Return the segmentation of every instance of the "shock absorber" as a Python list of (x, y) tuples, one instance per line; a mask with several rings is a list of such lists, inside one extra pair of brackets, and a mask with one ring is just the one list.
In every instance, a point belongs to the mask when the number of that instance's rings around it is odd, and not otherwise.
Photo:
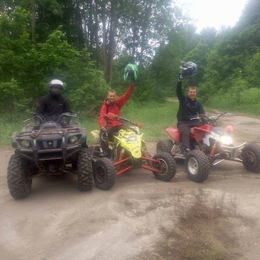
[(213, 145), (209, 154), (210, 158), (211, 157), (215, 154), (216, 148), (216, 140)]
[(148, 152), (144, 149), (142, 149), (142, 156), (145, 157), (149, 157), (149, 156)]
[(120, 151), (119, 156), (119, 161), (124, 159), (125, 150), (123, 147)]

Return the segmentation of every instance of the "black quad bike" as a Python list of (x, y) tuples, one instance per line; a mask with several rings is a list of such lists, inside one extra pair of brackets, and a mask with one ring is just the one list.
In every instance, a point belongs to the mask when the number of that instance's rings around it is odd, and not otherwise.
[(190, 140), (191, 146), (191, 150), (186, 157), (183, 156), (182, 151), (181, 135), (179, 129), (171, 126), (164, 130), (169, 135), (170, 139), (161, 140), (157, 141), (156, 152), (166, 152), (172, 155), (176, 161), (181, 160), (185, 160), (185, 169), (188, 176), (193, 182), (202, 182), (207, 179), (210, 171), (210, 166), (213, 166), (226, 160), (242, 163), (247, 170), (254, 173), (260, 173), (260, 146), (255, 143), (249, 143), (245, 142), (237, 146), (233, 144), (230, 134), (234, 129), (233, 125), (229, 125), (224, 128), (219, 126), (218, 121), (220, 117), (225, 115), (227, 112), (222, 112), (215, 116), (208, 117), (204, 115), (199, 115), (198, 117), (204, 124), (203, 126), (191, 128)]
[[(95, 130), (91, 132), (94, 136), (99, 144), (99, 145), (89, 147), (90, 153), (93, 159), (93, 174), (95, 183), (97, 187), (104, 190), (109, 189), (115, 184), (115, 176), (119, 175), (133, 168), (142, 168), (152, 172), (156, 179), (163, 181), (169, 181), (176, 175), (176, 164), (172, 156), (167, 153), (162, 153), (151, 156), (146, 149), (146, 145), (142, 137), (144, 135), (140, 133), (141, 124), (132, 122), (130, 120), (120, 117), (115, 117), (124, 125), (124, 129), (119, 130), (117, 134), (116, 133), (110, 141), (106, 134), (107, 133), (102, 133), (101, 137), (107, 144), (109, 148), (109, 153), (105, 154), (100, 145), (100, 140), (99, 131)], [(111, 113), (107, 113), (109, 117), (114, 117), (115, 115)]]
[(34, 120), (34, 123), (24, 127), (21, 132), (14, 132), (12, 135), (12, 147), (15, 148), (15, 154), (11, 156), (8, 167), (7, 176), (8, 186), (11, 196), (18, 200), (27, 197), (31, 192), (32, 182), (32, 178), (43, 174), (52, 175), (60, 175), (64, 173), (73, 173), (78, 175), (78, 187), (80, 191), (88, 191), (92, 189), (93, 177), (91, 159), (87, 149), (86, 141), (87, 137), (86, 130), (81, 127), (78, 123), (70, 123), (71, 117), (77, 117), (77, 115), (70, 113), (64, 113), (55, 121), (46, 121), (41, 115), (37, 114), (23, 122)]

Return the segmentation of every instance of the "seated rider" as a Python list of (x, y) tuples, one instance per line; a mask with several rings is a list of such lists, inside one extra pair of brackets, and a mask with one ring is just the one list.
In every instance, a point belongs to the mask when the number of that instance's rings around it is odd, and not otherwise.
[(36, 112), (36, 113), (40, 114), (44, 117), (46, 121), (57, 121), (62, 113), (69, 112), (71, 113), (70, 106), (66, 98), (65, 98), (61, 95), (63, 88), (63, 84), (62, 80), (54, 79), (50, 81), (49, 86), (49, 94), (42, 97), (40, 99), (37, 105)]
[(205, 114), (204, 110), (201, 104), (197, 101), (196, 96), (197, 92), (196, 91), (196, 87), (192, 86), (191, 85), (188, 89), (187, 95), (185, 96), (182, 91), (182, 73), (179, 74), (179, 79), (177, 85), (176, 93), (179, 101), (179, 108), (177, 114), (177, 119), (178, 121), (177, 126), (180, 131), (181, 134), (182, 148), (183, 155), (186, 156), (190, 150), (191, 149), (190, 144), (190, 128), (195, 127), (201, 126), (204, 124), (198, 119), (197, 115), (200, 114)]
[[(128, 79), (132, 80), (130, 85), (124, 94), (117, 98), (115, 90), (109, 90), (100, 111), (98, 122), (100, 129), (100, 134), (101, 146), (103, 151), (105, 155), (109, 156), (110, 152), (108, 148), (108, 140), (113, 140), (113, 134), (118, 132), (120, 129), (124, 128), (122, 122), (118, 121), (117, 118), (121, 114), (120, 110), (125, 104), (128, 100), (132, 93), (134, 89), (134, 84), (137, 80), (138, 69), (136, 65), (130, 63), (125, 67), (124, 74), (124, 80)], [(109, 112), (115, 115), (115, 117), (108, 117)], [(106, 138), (103, 138), (105, 134)]]
[[(101, 131), (100, 132), (101, 146), (105, 154), (110, 152), (109, 151), (107, 141), (102, 138), (102, 134), (107, 134), (107, 137), (110, 141), (113, 135), (113, 134), (118, 132), (118, 131), (124, 127), (122, 123), (121, 122), (117, 120), (117, 116), (120, 116), (121, 112), (120, 111), (121, 109), (125, 104), (131, 95), (134, 89), (134, 83), (132, 82), (124, 94), (117, 98), (115, 90), (109, 90), (100, 111), (98, 122)], [(108, 117), (108, 113), (112, 113), (116, 115), (114, 118)]]

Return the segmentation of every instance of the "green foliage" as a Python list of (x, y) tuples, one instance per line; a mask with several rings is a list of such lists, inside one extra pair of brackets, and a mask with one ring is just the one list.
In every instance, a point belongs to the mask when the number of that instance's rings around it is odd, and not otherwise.
[(205, 70), (205, 74), (203, 78), (203, 88), (205, 93), (208, 92), (207, 97), (208, 98), (219, 91), (221, 89), (229, 90), (230, 89), (238, 94), (241, 84), (243, 89), (256, 86), (257, 82), (259, 82), (258, 69), (259, 71), (259, 55), (258, 57), (260, 43), (259, 25), (255, 24), (243, 28), (239, 27), (232, 29), (229, 34), (225, 34), (215, 45), (213, 49), (210, 53), (207, 60), (207, 67)]
[(259, 86), (260, 78), (260, 50), (258, 50), (252, 57), (252, 58), (248, 60), (249, 61), (245, 64), (244, 71), (244, 78), (246, 79), (248, 87), (253, 87)]
[(0, 107), (2, 111), (8, 111), (11, 109), (15, 112), (34, 110), (36, 102), (42, 95), (46, 93), (48, 81), (53, 78), (59, 78), (66, 83), (69, 91), (65, 90), (73, 103), (73, 108), (78, 111), (83, 110), (90, 114), (98, 108), (99, 104), (96, 100), (103, 100), (103, 96), (107, 89), (101, 71), (96, 69), (87, 52), (85, 50), (79, 51), (72, 47), (64, 38), (64, 34), (61, 27), (53, 31), (44, 42), (33, 45), (30, 39), (29, 29), (27, 28), (29, 17), (28, 12), (18, 7), (15, 12), (11, 12), (9, 16), (6, 15), (0, 16), (0, 31), (2, 36), (0, 40), (0, 89), (2, 94), (0, 98), (1, 102)]
[(74, 110), (82, 112), (84, 111), (85, 115), (95, 115), (99, 110), (109, 88), (108, 87), (105, 82), (102, 72), (96, 69), (92, 61), (90, 60), (89, 55), (86, 51), (82, 51), (79, 56), (77, 60), (72, 60), (69, 68), (66, 72), (66, 82), (68, 86), (68, 96)]
[(36, 48), (37, 50), (38, 55), (37, 60), (39, 69), (41, 68), (46, 72), (54, 75), (58, 72), (55, 71), (58, 70), (62, 67), (68, 66), (71, 58), (72, 60), (78, 53), (76, 50), (63, 39), (63, 34), (60, 27), (58, 29), (51, 33), (48, 37), (46, 41), (47, 42), (37, 44)]
[(17, 11), (12, 13), (8, 16), (5, 14), (0, 15), (0, 73), (0, 80), (3, 82), (7, 82), (14, 79), (19, 81), (25, 77), (26, 71), (28, 68), (27, 58), (30, 51), (31, 47), (28, 30), (27, 26), (28, 26), (29, 17), (28, 13), (24, 10), (18, 8)]
[(27, 110), (27, 105), (28, 99), (24, 99), (24, 89), (20, 87), (16, 80), (11, 80), (11, 82), (0, 82), (0, 94), (1, 92), (0, 100), (0, 104), (4, 105), (6, 107), (4, 107), (6, 111), (13, 111), (14, 115), (19, 112)]
[(22, 130), (23, 125), (21, 121), (21, 117), (23, 121), (23, 115), (19, 114), (20, 118), (20, 119), (14, 117), (13, 113), (9, 113), (7, 116), (1, 115), (0, 120), (0, 146), (7, 146), (11, 145), (11, 137), (13, 132)]
[(243, 113), (246, 113), (258, 116), (260, 113), (260, 88), (245, 88), (245, 82), (241, 79), (236, 79), (232, 85), (235, 86), (225, 90), (223, 89), (219, 90), (215, 95), (209, 98), (205, 104), (207, 106), (213, 107), (230, 112), (235, 111)]
[(189, 82), (190, 85), (195, 85), (195, 86), (202, 82), (202, 79), (205, 72), (205, 70), (207, 66), (207, 59), (210, 52), (210, 48), (209, 48), (208, 44), (205, 44), (199, 43), (194, 49), (185, 55), (184, 60), (185, 61), (191, 61), (195, 62), (198, 66), (198, 69), (196, 73)]
[[(157, 77), (157, 73), (154, 73), (155, 70), (151, 67), (147, 69), (141, 66), (137, 66), (138, 68), (138, 79), (134, 86), (136, 86), (131, 98), (133, 100), (138, 103), (141, 102), (154, 100), (158, 101), (160, 100), (164, 100), (165, 96), (165, 92), (167, 89), (165, 85), (158, 82)], [(130, 84), (130, 80), (123, 81), (123, 76), (125, 67), (128, 63), (133, 62), (131, 58), (127, 53), (124, 53), (118, 57), (115, 61), (114, 66), (114, 75), (112, 84), (112, 88), (116, 90), (118, 94), (122, 93), (122, 87)]]
[[(259, 86), (260, 54), (260, 6), (258, 0), (249, 0), (237, 26), (217, 33), (214, 28), (208, 28), (197, 34), (196, 29), (181, 13), (177, 7), (172, 8), (172, 1), (135, 1), (131, 3), (127, 1), (71, 1), (52, 0), (36, 1), (21, 0), (17, 1), (4, 1), (1, 6), (3, 11), (0, 16), (0, 109), (3, 114), (11, 110), (15, 113), (34, 111), (37, 100), (48, 91), (47, 86), (48, 81), (54, 77), (62, 80), (67, 84), (63, 94), (69, 98), (73, 110), (88, 116), (97, 115), (108, 88), (112, 87), (120, 95), (130, 83), (123, 80), (123, 71), (128, 62), (138, 65), (138, 81), (130, 103), (140, 103), (156, 101), (165, 102), (166, 98), (175, 95), (174, 91), (181, 61), (193, 60), (198, 66), (198, 70), (195, 76), (183, 83), (184, 87), (196, 84), (199, 88), (199, 97), (201, 102), (219, 106), (240, 106), (249, 111), (254, 109), (258, 110), (258, 103), (254, 103), (252, 93), (256, 96)], [(111, 66), (113, 75), (111, 86), (107, 86), (103, 78), (107, 72), (110, 76)], [(99, 70), (104, 70), (104, 74)]]
[(242, 27), (246, 26), (259, 23), (260, 19), (260, 2), (257, 0), (249, 0), (246, 5), (241, 16), (239, 23), (239, 25), (244, 26)]

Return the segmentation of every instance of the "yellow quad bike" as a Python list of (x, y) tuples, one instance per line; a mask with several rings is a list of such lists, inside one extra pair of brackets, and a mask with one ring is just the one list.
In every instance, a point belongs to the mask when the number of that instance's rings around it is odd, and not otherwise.
[[(108, 146), (110, 151), (107, 156), (103, 153), (100, 143), (100, 133), (97, 129), (91, 132), (99, 144), (96, 146), (89, 146), (89, 150), (92, 157), (93, 167), (93, 175), (96, 186), (101, 189), (109, 189), (115, 184), (115, 176), (119, 175), (133, 168), (142, 168), (151, 171), (154, 175), (156, 179), (163, 181), (169, 181), (176, 175), (176, 164), (174, 158), (169, 154), (165, 152), (159, 153), (152, 156), (147, 152), (146, 145), (142, 138), (143, 134), (140, 134), (140, 128), (143, 126), (139, 123), (135, 123), (121, 117), (117, 117), (117, 120), (123, 123), (124, 129), (119, 130), (119, 132), (113, 136), (113, 140), (108, 140), (107, 134), (105, 132), (101, 134), (102, 139), (108, 142)], [(110, 113), (106, 116), (115, 117), (115, 114)]]

